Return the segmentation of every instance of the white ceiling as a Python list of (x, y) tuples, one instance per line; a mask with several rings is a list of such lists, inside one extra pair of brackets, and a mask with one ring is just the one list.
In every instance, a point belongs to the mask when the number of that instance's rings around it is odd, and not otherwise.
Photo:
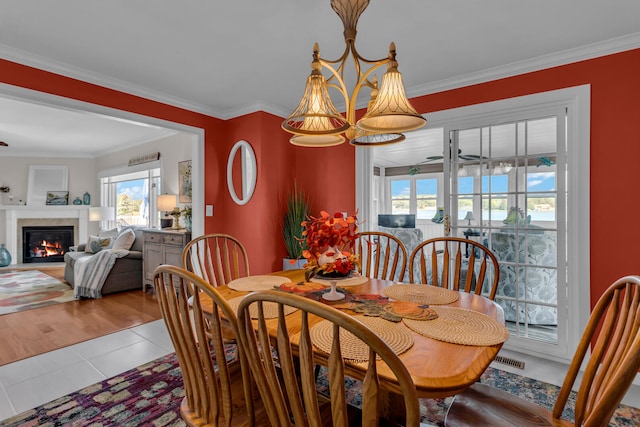
[[(260, 109), (285, 116), (295, 107), (302, 93), (310, 65), (313, 43), (319, 42), (322, 56), (332, 59), (343, 53), (342, 24), (327, 0), (236, 0), (224, 2), (201, 0), (174, 1), (170, 0), (64, 0), (49, 2), (0, 0), (0, 57), (191, 109), (225, 119)], [(640, 2), (636, 0), (568, 0), (558, 1), (468, 0), (448, 1), (408, 0), (373, 0), (360, 19), (356, 46), (363, 56), (373, 59), (386, 57), (389, 42), (396, 42), (400, 69), (410, 97), (615, 51), (640, 47)], [(32, 111), (8, 101), (0, 102), (0, 140), (10, 145), (1, 149), (0, 154), (49, 151), (52, 144), (61, 144), (71, 150), (93, 156), (121, 145), (156, 137), (161, 130), (111, 121), (103, 125), (97, 116), (70, 117), (38, 106)]]

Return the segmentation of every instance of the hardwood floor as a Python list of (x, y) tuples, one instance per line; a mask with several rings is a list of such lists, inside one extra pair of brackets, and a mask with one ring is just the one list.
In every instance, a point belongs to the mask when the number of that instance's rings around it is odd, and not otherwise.
[[(107, 295), (100, 299), (83, 299), (0, 316), (0, 365), (6, 364), (132, 327), (163, 318), (162, 317), (155, 295), (137, 290)], [(64, 267), (38, 267), (37, 269), (64, 282)], [(2, 269), (3, 273), (21, 268), (14, 269)]]

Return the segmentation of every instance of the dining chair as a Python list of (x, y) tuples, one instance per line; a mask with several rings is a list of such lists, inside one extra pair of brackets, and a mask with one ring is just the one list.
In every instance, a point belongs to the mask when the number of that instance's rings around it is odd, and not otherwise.
[[(552, 411), (546, 409), (508, 393), (478, 382), (454, 398), (446, 416), (445, 425), (451, 426), (506, 425), (531, 426), (586, 426), (591, 427), (608, 425), (615, 410), (635, 378), (640, 366), (640, 276), (627, 276), (617, 280), (607, 289), (596, 304), (574, 355)], [(589, 349), (591, 353), (586, 364), (578, 390), (574, 408), (575, 419), (573, 423), (561, 417)]]
[(407, 253), (404, 244), (396, 237), (390, 234), (383, 232), (371, 231), (358, 233), (355, 243), (355, 252), (360, 255), (361, 266), (360, 267), (360, 273), (364, 276), (377, 279), (403, 281), (407, 259)]
[(201, 277), (215, 287), (227, 284), (235, 279), (249, 276), (249, 263), (246, 250), (238, 239), (229, 235), (216, 233), (196, 237), (187, 244), (183, 250), (182, 257), (183, 267)]
[(423, 241), (412, 252), (409, 259), (409, 275), (410, 283), (420, 283), (487, 296), (491, 300), (495, 300), (500, 271), (498, 261), (494, 254), (485, 246), (478, 242), (468, 239), (453, 237), (438, 237)]
[[(240, 303), (238, 309), (239, 337), (245, 349), (250, 367), (272, 425), (277, 426), (306, 425), (318, 426), (322, 425), (345, 426), (352, 425), (357, 419), (349, 418), (350, 408), (347, 404), (345, 393), (345, 375), (353, 362), (345, 361), (342, 355), (350, 349), (341, 344), (340, 336), (350, 333), (361, 340), (368, 350), (367, 373), (362, 386), (362, 409), (360, 413), (362, 425), (378, 425), (381, 411), (381, 392), (378, 368), (382, 362), (387, 365), (399, 384), (396, 392), (404, 396), (406, 426), (418, 426), (420, 418), (419, 406), (416, 389), (408, 370), (391, 348), (365, 325), (351, 316), (325, 304), (300, 296), (273, 290), (257, 292), (248, 295)], [(318, 396), (314, 366), (314, 358), (321, 357), (314, 348), (311, 337), (311, 323), (315, 316), (329, 321), (329, 337), (327, 341), (331, 347), (330, 353), (325, 357), (328, 373), (330, 397)], [(276, 319), (265, 319), (267, 309), (278, 315)], [(285, 316), (285, 309), (296, 308), (299, 312)], [(269, 327), (277, 329), (274, 336), (269, 336)], [(296, 333), (290, 335), (291, 328), (295, 328)]]
[[(183, 419), (189, 426), (254, 425), (266, 415), (252, 395), (250, 373), (246, 358), (240, 347), (232, 344), (225, 344), (222, 332), (222, 323), (228, 324), (237, 333), (237, 319), (234, 311), (214, 287), (206, 281), (182, 268), (163, 264), (154, 270), (154, 287), (163, 318), (173, 344), (183, 377), (185, 396), (181, 403), (180, 412)], [(267, 422), (266, 417), (262, 422)]]

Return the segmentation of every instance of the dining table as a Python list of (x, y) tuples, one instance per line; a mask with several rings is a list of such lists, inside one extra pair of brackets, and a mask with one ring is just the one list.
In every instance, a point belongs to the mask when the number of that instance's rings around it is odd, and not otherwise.
[[(443, 398), (460, 393), (477, 381), (497, 355), (504, 341), (487, 344), (472, 345), (456, 343), (446, 337), (435, 339), (406, 327), (413, 340), (413, 345), (398, 355), (411, 375), (420, 398)], [(439, 306), (441, 307), (468, 310), (485, 315), (501, 327), (504, 327), (504, 313), (500, 306), (486, 297), (464, 292), (452, 291), (456, 300)], [(340, 289), (354, 295), (383, 295), (399, 283), (391, 281), (362, 277), (358, 284)], [(379, 373), (382, 378), (381, 387), (390, 395), (385, 398), (389, 411), (393, 411), (402, 402), (402, 398), (390, 372), (385, 373), (385, 366), (379, 366)], [(216, 289), (228, 301), (236, 300), (250, 292), (251, 287), (244, 289), (223, 284)], [(287, 270), (270, 273), (270, 275), (281, 276), (283, 282), (302, 285), (304, 281), (304, 270)], [(366, 372), (366, 363), (351, 363), (345, 368), (348, 375), (357, 379), (363, 379)], [(328, 366), (328, 353), (318, 350), (315, 355), (316, 364)], [(296, 316), (300, 316), (299, 311), (288, 315), (288, 324), (296, 325)], [(341, 302), (324, 301), (330, 305), (334, 304), (338, 309), (342, 306)], [(247, 277), (244, 283), (251, 283), (251, 277)], [(412, 285), (424, 287), (435, 288), (429, 285)], [(264, 289), (264, 285), (258, 285), (257, 290)], [(295, 336), (295, 328), (289, 332)], [(347, 308), (349, 314), (357, 315)], [(275, 319), (273, 319), (274, 331), (275, 336)]]

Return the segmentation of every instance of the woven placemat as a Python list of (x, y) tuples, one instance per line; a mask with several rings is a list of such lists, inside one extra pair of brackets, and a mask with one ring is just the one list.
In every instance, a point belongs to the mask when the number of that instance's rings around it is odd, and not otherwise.
[[(336, 279), (336, 283), (337, 287), (344, 287), (355, 286), (363, 284), (367, 282), (369, 278), (362, 276), (355, 277), (351, 277), (342, 279)], [(325, 279), (317, 277), (314, 277), (310, 279), (311, 282), (318, 283), (329, 286), (331, 285), (331, 279)]]
[(450, 307), (432, 307), (438, 315), (436, 319), (425, 321), (420, 321), (408, 319), (402, 319), (407, 327), (420, 334), (433, 339), (458, 344), (480, 346), (488, 346), (502, 343), (508, 339), (509, 334), (505, 326), (490, 317), (478, 312), (466, 309)]
[[(278, 315), (278, 304), (273, 302), (263, 302), (263, 307), (264, 315), (266, 319), (272, 318), (276, 318)], [(233, 311), (237, 312), (241, 301), (245, 297), (243, 296), (239, 297), (233, 298), (227, 301)], [(258, 318), (258, 312), (257, 303), (253, 303), (249, 306), (249, 310), (251, 318), (254, 319)], [(284, 311), (285, 315), (290, 314), (298, 310), (296, 308), (284, 305)]]
[[(356, 316), (354, 317), (362, 322), (384, 341), (397, 354), (401, 354), (410, 348), (414, 342), (411, 333), (402, 325), (398, 323), (393, 323), (378, 317)], [(369, 353), (369, 347), (364, 342), (348, 331), (340, 329), (340, 339), (342, 354), (343, 358), (355, 362), (364, 362), (368, 361)], [(333, 323), (329, 321), (325, 320), (313, 326), (310, 332), (312, 342), (317, 348), (329, 355), (332, 349), (333, 331)]]
[(388, 287), (384, 288), (383, 293), (390, 298), (400, 301), (414, 302), (422, 304), (437, 305), (449, 304), (458, 300), (458, 293), (448, 289), (422, 284), (395, 284)]
[(254, 291), (269, 290), (273, 289), (278, 286), (291, 280), (285, 277), (272, 275), (256, 275), (236, 279), (228, 283), (227, 286), (231, 289), (238, 291), (250, 292)]

